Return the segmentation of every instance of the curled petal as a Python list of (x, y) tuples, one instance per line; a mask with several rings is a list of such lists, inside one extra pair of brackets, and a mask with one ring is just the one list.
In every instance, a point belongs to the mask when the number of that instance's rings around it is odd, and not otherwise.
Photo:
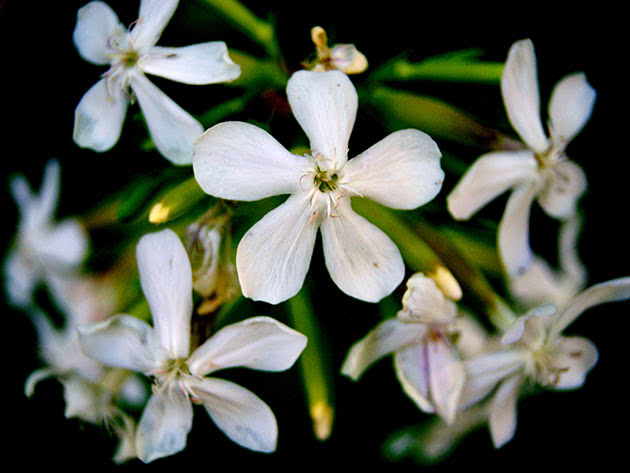
[(240, 75), (240, 67), (231, 60), (228, 54), (227, 45), (223, 42), (208, 42), (185, 47), (173, 48), (156, 47), (151, 49), (150, 53), (142, 58), (140, 66), (145, 73), (155, 75), (183, 83), (200, 85), (232, 81)]
[(434, 281), (421, 273), (416, 273), (407, 281), (407, 290), (403, 296), (403, 310), (398, 312), (397, 317), (404, 322), (436, 323), (448, 323), (453, 322), (457, 314), (457, 310), (456, 305), (445, 297), (443, 292), (439, 289)]
[(538, 202), (548, 215), (556, 218), (565, 219), (575, 215), (577, 201), (587, 188), (587, 182), (584, 173), (580, 166), (569, 160), (564, 160), (552, 166), (554, 167), (548, 170), (546, 178), (546, 183), (538, 197)]
[(200, 380), (190, 378), (189, 385), (193, 392), (201, 401), (214, 422), (231, 440), (244, 447), (256, 451), (269, 453), (276, 449), (277, 437), (277, 423), (274, 415), (269, 406), (249, 390), (231, 382), (215, 378), (204, 378)]
[(537, 167), (534, 155), (529, 151), (510, 152), (494, 152), (483, 155), (475, 161), (447, 198), (448, 209), (452, 216), (459, 220), (464, 220), (469, 218), (486, 204), (507, 190), (521, 183), (535, 179)]
[(98, 152), (103, 152), (112, 148), (119, 139), (128, 104), (128, 99), (124, 91), (116, 81), (108, 83), (109, 79), (105, 78), (95, 84), (82, 98), (75, 111), (73, 138), (78, 146), (91, 149)]
[(529, 183), (518, 187), (514, 190), (508, 201), (504, 214), (499, 224), (498, 245), (502, 261), (508, 276), (514, 277), (523, 273), (531, 263), (533, 256), (529, 243), (529, 220), (531, 205), (537, 193), (537, 187), (535, 183)]
[(191, 374), (203, 376), (215, 370), (238, 366), (267, 371), (282, 371), (291, 367), (306, 346), (307, 339), (304, 335), (269, 317), (260, 316), (248, 319), (222, 328), (202, 345), (192, 354), (187, 363), (189, 367)]
[(555, 383), (550, 387), (557, 389), (572, 389), (581, 387), (585, 380), (586, 374), (596, 365), (598, 358), (598, 352), (593, 343), (586, 339), (581, 337), (562, 337), (555, 348), (557, 350), (553, 357), (553, 362), (554, 368), (558, 370), (558, 376)]
[(320, 154), (334, 163), (333, 167), (339, 167), (346, 162), (349, 138), (355, 121), (358, 104), (358, 97), (355, 89), (349, 78), (343, 72), (337, 71), (316, 72), (312, 71), (298, 71), (289, 79), (287, 87), (287, 95), (294, 115), (309, 138), (313, 156)]
[(403, 260), (397, 247), (381, 230), (354, 212), (351, 208), (349, 199), (342, 198), (336, 208), (337, 215), (325, 218), (321, 227), (326, 265), (333, 280), (342, 291), (351, 296), (369, 302), (377, 302), (392, 292), (403, 279), (405, 270)]
[(226, 122), (214, 126), (205, 132), (194, 144), (193, 167), (196, 180), (205, 192), (214, 196), (227, 199), (251, 201), (274, 195), (294, 193), (300, 190), (300, 180), (308, 161), (304, 158), (297, 156), (289, 152), (268, 133), (256, 126), (240, 122)]
[(433, 199), (441, 188), (445, 174), (440, 167), (441, 154), (435, 142), (426, 134), (417, 130), (410, 129), (395, 132), (349, 161), (344, 168), (344, 178), (349, 181), (353, 191), (389, 207), (401, 209), (412, 209), (424, 204)]
[(331, 60), (335, 68), (347, 74), (355, 74), (360, 73), (366, 70), (368, 66), (368, 62), (365, 56), (352, 44), (338, 44), (333, 47), (330, 52)]
[(369, 366), (384, 356), (403, 349), (409, 345), (418, 343), (425, 331), (425, 327), (419, 324), (406, 324), (395, 318), (384, 321), (379, 324), (362, 339), (353, 345), (349, 352), (342, 366), (341, 372), (345, 375), (357, 380)]
[(100, 1), (93, 1), (78, 10), (77, 17), (77, 23), (73, 35), (73, 40), (80, 54), (85, 60), (98, 65), (103, 65), (108, 64), (112, 61), (108, 55), (111, 51), (110, 44), (110, 39), (116, 37), (124, 37), (125, 30), (114, 11), (105, 3)]
[(527, 321), (534, 317), (548, 317), (554, 315), (558, 309), (552, 304), (545, 304), (531, 310), (522, 316), (519, 316), (505, 332), (500, 342), (504, 345), (508, 345), (517, 342), (523, 335)]
[(527, 39), (516, 42), (509, 51), (502, 76), (501, 87), (503, 98), (508, 116), (514, 128), (528, 146), (537, 153), (543, 153), (548, 148), (548, 140), (543, 129), (540, 117), (540, 104), (534, 48), (531, 40)]
[(261, 300), (274, 304), (284, 301), (295, 295), (302, 286), (309, 267), (318, 227), (318, 223), (311, 213), (311, 209), (307, 192), (301, 192), (291, 196), (281, 205), (267, 214), (248, 231), (241, 240), (238, 246), (236, 259), (239, 281), (244, 295), (255, 300)]
[(489, 424), (492, 440), (495, 448), (499, 448), (513, 438), (516, 427), (516, 405), (520, 388), (523, 378), (519, 375), (513, 375), (504, 381), (498, 389), (491, 402), (489, 420)]
[(563, 147), (581, 130), (590, 117), (596, 97), (596, 92), (588, 83), (583, 73), (577, 73), (564, 78), (556, 85), (552, 94), (549, 105), (550, 127), (551, 137), (556, 144)]
[(136, 431), (136, 454), (143, 462), (148, 463), (156, 459), (175, 454), (185, 448), (188, 434), (191, 430), (193, 413), (191, 403), (187, 396), (175, 386), (168, 386), (151, 396), (144, 410)]
[(190, 323), (192, 312), (192, 274), (189, 260), (185, 249), (178, 236), (170, 228), (161, 231), (143, 236), (137, 245), (136, 252), (141, 284), (144, 293), (151, 310), (156, 336), (162, 346), (173, 359), (180, 358), (187, 358), (189, 354), (190, 334)]
[(138, 50), (146, 50), (155, 45), (161, 35), (163, 30), (175, 11), (179, 0), (142, 0), (140, 7), (139, 16), (130, 35), (130, 40), (134, 48)]

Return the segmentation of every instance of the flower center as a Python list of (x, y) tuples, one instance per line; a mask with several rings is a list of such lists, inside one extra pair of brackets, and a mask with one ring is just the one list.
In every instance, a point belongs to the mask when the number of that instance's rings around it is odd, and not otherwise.
[(156, 379), (156, 385), (154, 386), (154, 390), (159, 391), (176, 382), (184, 375), (190, 375), (190, 371), (187, 365), (187, 358), (178, 358), (176, 359), (169, 359), (164, 362), (161, 367), (156, 370), (152, 373)]
[(339, 172), (335, 170), (322, 169), (319, 165), (316, 165), (313, 175), (313, 179), (314, 185), (319, 191), (323, 193), (333, 191), (337, 189), (340, 176)]
[(538, 349), (531, 352), (531, 364), (527, 371), (530, 376), (543, 386), (554, 386), (558, 384), (561, 375), (569, 370), (569, 367), (556, 366), (550, 353), (546, 346), (543, 346)]

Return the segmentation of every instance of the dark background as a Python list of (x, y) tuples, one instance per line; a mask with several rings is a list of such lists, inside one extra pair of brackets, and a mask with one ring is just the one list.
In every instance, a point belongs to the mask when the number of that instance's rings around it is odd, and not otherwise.
[[(537, 51), (543, 111), (554, 83), (570, 72), (584, 71), (598, 94), (592, 119), (567, 151), (585, 169), (590, 188), (581, 203), (585, 221), (579, 252), (589, 271), (590, 284), (628, 275), (628, 181), (627, 122), (628, 96), (625, 84), (627, 55), (625, 15), (601, 2), (585, 8), (553, 2), (503, 2), (501, 7), (481, 2), (463, 7), (450, 2), (346, 2), (322, 0), (310, 3), (246, 2), (261, 18), (272, 14), (278, 25), (279, 42), (289, 65), (296, 68), (312, 51), (309, 29), (317, 23), (327, 29), (332, 42), (354, 42), (375, 67), (393, 55), (408, 52), (416, 59), (457, 49), (481, 47), (489, 60), (503, 61), (512, 42), (532, 37)], [(0, 0), (0, 46), (2, 53), (2, 185), (3, 230), (0, 250), (4, 253), (15, 231), (17, 212), (8, 191), (9, 175), (22, 172), (38, 190), (44, 163), (53, 156), (61, 161), (62, 187), (58, 216), (80, 214), (136, 176), (158, 172), (169, 164), (156, 153), (136, 151), (145, 126), (135, 118), (139, 109), (131, 107), (120, 143), (105, 155), (79, 149), (72, 141), (73, 111), (82, 96), (104, 70), (82, 60), (71, 42), (78, 8), (88, 2)], [(358, 385), (337, 376), (336, 423), (331, 439), (323, 444), (313, 439), (296, 369), (281, 374), (253, 373), (242, 383), (269, 403), (278, 418), (280, 431), (278, 451), (273, 455), (254, 454), (228, 441), (199, 408), (185, 452), (153, 463), (149, 468), (201, 468), (249, 467), (299, 470), (306, 467), (351, 469), (368, 467), (418, 469), (411, 461), (388, 465), (379, 453), (383, 439), (395, 431), (427, 419), (401, 391), (388, 360), (370, 369)], [(589, 460), (611, 465), (625, 458), (628, 417), (626, 388), (629, 303), (625, 302), (593, 309), (572, 326), (570, 332), (589, 337), (600, 349), (600, 361), (581, 390), (567, 393), (547, 392), (520, 402), (517, 434), (510, 444), (494, 452), (486, 428), (472, 434), (446, 462), (429, 469), (540, 467), (572, 469)], [(36, 356), (36, 336), (26, 316), (3, 305), (3, 401), (9, 444), (5, 442), (4, 461), (18, 460), (26, 467), (40, 462), (69, 469), (115, 469), (110, 459), (116, 443), (101, 429), (64, 418), (61, 384), (51, 381), (40, 383), (33, 399), (23, 397), (23, 380), (41, 365)], [(330, 343), (333, 365), (338, 368), (350, 344), (362, 337), (379, 319), (371, 305), (346, 299), (326, 276), (316, 286), (321, 322)], [(222, 39), (231, 47), (262, 53), (241, 34), (220, 23), (205, 24), (203, 16), (183, 13), (199, 11), (196, 0), (184, 0), (158, 44), (177, 46)], [(497, 86), (438, 85), (418, 82), (404, 86), (421, 93), (434, 93), (490, 125), (509, 131)], [(238, 92), (224, 85), (196, 87), (154, 81), (190, 113), (200, 113)], [(350, 147), (361, 151), (381, 137), (360, 132), (362, 120), (367, 130), (375, 129), (373, 119), (360, 116)], [(136, 19), (139, 1), (109, 2), (125, 25)], [(536, 249), (555, 246), (555, 238), (532, 226), (532, 241)], [(259, 102), (253, 111), (256, 119), (274, 125), (280, 118)], [(483, 151), (438, 143), (471, 161)], [(320, 250), (315, 249), (313, 274), (325, 274)], [(137, 460), (121, 467), (120, 471), (143, 468)], [(261, 313), (275, 315), (274, 308), (261, 305)], [(545, 217), (535, 210), (533, 218)]]

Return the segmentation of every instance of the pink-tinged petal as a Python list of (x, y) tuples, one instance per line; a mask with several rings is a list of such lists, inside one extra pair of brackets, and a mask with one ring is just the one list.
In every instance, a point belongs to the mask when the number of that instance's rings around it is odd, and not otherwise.
[(475, 161), (447, 198), (448, 209), (452, 216), (459, 220), (464, 220), (469, 218), (481, 208), (507, 190), (522, 183), (534, 180), (537, 172), (537, 164), (533, 153), (529, 151), (512, 151), (508, 152), (492, 152), (484, 155)]
[(137, 245), (136, 253), (141, 284), (144, 293), (151, 310), (156, 337), (172, 359), (187, 358), (189, 354), (190, 338), (190, 324), (192, 312), (192, 274), (189, 260), (185, 249), (178, 236), (170, 228), (161, 231), (143, 236)]
[(141, 73), (136, 73), (131, 76), (131, 86), (145, 117), (151, 136), (159, 152), (174, 164), (180, 165), (192, 163), (193, 143), (204, 132), (201, 124), (166, 95)]
[(226, 122), (214, 126), (205, 132), (194, 144), (193, 167), (196, 180), (204, 191), (211, 195), (226, 199), (252, 201), (274, 195), (294, 193), (300, 190), (300, 181), (308, 164), (306, 158), (297, 156), (289, 152), (269, 134), (260, 128), (243, 122)]
[(515, 432), (517, 419), (516, 416), (516, 405), (523, 377), (517, 374), (510, 377), (503, 382), (492, 399), (490, 409), (489, 424), (492, 440), (495, 448), (499, 448), (512, 439)]
[(428, 323), (453, 323), (457, 314), (457, 309), (456, 305), (445, 297), (443, 293), (432, 279), (427, 277), (422, 273), (416, 273), (407, 281), (407, 289), (402, 298), (403, 308), (397, 315), (399, 319), (405, 322)]
[(508, 116), (514, 128), (528, 146), (537, 153), (543, 153), (548, 148), (548, 140), (543, 129), (540, 116), (540, 104), (534, 48), (530, 39), (517, 41), (510, 49), (502, 75), (501, 88), (504, 102)]
[(307, 192), (300, 192), (291, 196), (281, 205), (267, 214), (246, 233), (238, 245), (236, 260), (239, 280), (243, 294), (250, 298), (276, 304), (294, 296), (302, 286), (310, 264), (319, 221), (312, 214)]
[(435, 142), (426, 134), (417, 130), (409, 129), (395, 132), (349, 161), (343, 169), (344, 176), (352, 190), (363, 196), (390, 207), (400, 209), (412, 209), (431, 201), (440, 190), (444, 179), (444, 173), (440, 166), (441, 154)]
[(593, 343), (586, 339), (581, 337), (562, 337), (553, 348), (554, 352), (552, 356), (553, 369), (558, 370), (555, 382), (550, 387), (556, 389), (573, 389), (581, 387), (585, 380), (586, 374), (596, 365), (598, 358), (598, 352)]
[(590, 117), (596, 98), (596, 92), (588, 83), (583, 72), (564, 77), (555, 87), (550, 100), (549, 106), (550, 128), (552, 140), (558, 145), (564, 147), (583, 127)]
[(333, 280), (342, 291), (351, 296), (369, 302), (377, 302), (392, 292), (403, 281), (405, 268), (398, 249), (385, 233), (352, 210), (349, 199), (343, 198), (338, 201), (335, 211), (336, 215), (325, 218), (321, 227), (326, 265)]
[(119, 367), (142, 373), (148, 373), (159, 364), (158, 342), (154, 338), (154, 329), (144, 321), (130, 315), (116, 315), (102, 322), (79, 326), (79, 340), (83, 353), (107, 366)]
[(395, 318), (384, 321), (378, 325), (363, 338), (351, 347), (342, 366), (341, 373), (357, 381), (366, 369), (381, 358), (391, 353), (403, 350), (408, 346), (418, 344), (425, 331), (425, 327), (420, 324), (406, 324)]
[(569, 160), (564, 160), (552, 166), (554, 167), (548, 170), (545, 177), (546, 181), (538, 197), (538, 202), (548, 215), (556, 218), (565, 219), (575, 215), (577, 202), (586, 189), (587, 183), (584, 173), (580, 166)]
[(346, 162), (349, 138), (355, 121), (358, 104), (358, 98), (355, 88), (350, 80), (343, 72), (337, 71), (316, 72), (312, 71), (297, 71), (289, 80), (287, 86), (287, 95), (294, 115), (309, 139), (313, 156), (320, 154), (325, 158), (332, 161), (334, 167), (339, 167)]
[(524, 367), (528, 355), (526, 351), (520, 350), (504, 350), (483, 354), (464, 361), (466, 372), (466, 382), (460, 398), (460, 406), (464, 408), (473, 404), (480, 400), (489, 394), (500, 381), (520, 370)]
[(580, 315), (586, 310), (596, 305), (616, 301), (625, 300), (630, 298), (630, 277), (624, 277), (598, 284), (587, 289), (575, 297), (573, 301), (566, 309), (556, 316), (550, 329), (550, 338), (558, 335)]
[(192, 427), (193, 412), (191, 403), (187, 396), (176, 386), (165, 386), (164, 388), (151, 396), (144, 410), (136, 431), (136, 451), (138, 456), (145, 464), (154, 460), (177, 453), (185, 448), (188, 434)]
[(103, 65), (111, 63), (111, 58), (107, 55), (112, 52), (110, 41), (114, 38), (124, 37), (126, 31), (115, 13), (106, 3), (99, 1), (93, 1), (78, 10), (76, 27), (73, 33), (73, 41), (80, 54), (85, 60), (98, 65)]
[(430, 363), (427, 351), (427, 345), (424, 343), (416, 343), (395, 352), (395, 366), (396, 374), (404, 391), (416, 404), (423, 411), (429, 413), (435, 412), (435, 407), (430, 398), (430, 385), (431, 381), (430, 376)]
[(456, 350), (445, 340), (441, 339), (435, 340), (430, 339), (427, 343), (427, 352), (429, 367), (429, 386), (432, 402), (438, 415), (449, 424), (454, 421), (459, 402), (459, 399), (465, 382), (466, 374), (465, 366), (459, 357)]
[(171, 18), (178, 4), (178, 0), (142, 0), (140, 7), (139, 16), (130, 35), (130, 41), (134, 48), (144, 52), (156, 44), (166, 25)]
[(143, 57), (139, 65), (144, 72), (187, 84), (201, 85), (232, 81), (240, 75), (240, 67), (231, 60), (228, 54), (227, 45), (223, 42), (209, 42), (184, 47), (174, 48), (155, 47), (151, 49), (150, 53)]
[(112, 148), (117, 142), (120, 136), (128, 104), (128, 97), (118, 83), (114, 81), (108, 84), (108, 79), (104, 78), (95, 84), (82, 98), (75, 111), (73, 138), (76, 144), (83, 148), (89, 148), (98, 152), (103, 152)]
[(187, 363), (192, 375), (203, 376), (219, 369), (240, 366), (258, 370), (273, 371), (282, 371), (290, 368), (305, 348), (308, 339), (304, 335), (269, 317), (260, 316), (252, 318), (224, 327), (193, 352)]
[(533, 256), (529, 242), (529, 219), (531, 206), (537, 192), (537, 185), (533, 183), (528, 183), (515, 188), (509, 199), (503, 216), (499, 224), (498, 243), (499, 251), (505, 270), (509, 277), (515, 277), (523, 273), (532, 262)]
[(189, 386), (194, 394), (200, 399), (215, 424), (234, 442), (248, 449), (268, 453), (276, 449), (278, 429), (275, 417), (269, 406), (249, 390), (231, 382), (215, 378), (204, 378), (200, 380), (191, 377)]

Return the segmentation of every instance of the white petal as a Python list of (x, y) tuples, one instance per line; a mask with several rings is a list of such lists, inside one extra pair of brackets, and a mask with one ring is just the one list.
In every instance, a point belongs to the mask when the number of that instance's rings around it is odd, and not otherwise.
[(203, 403), (208, 413), (217, 426), (232, 440), (243, 447), (256, 451), (271, 452), (276, 449), (278, 428), (275, 417), (269, 406), (249, 390), (231, 382), (215, 378), (204, 378), (203, 380), (191, 382), (190, 387)]
[(586, 339), (581, 337), (563, 337), (555, 348), (558, 351), (553, 354), (553, 367), (559, 370), (557, 382), (550, 387), (557, 389), (572, 389), (581, 387), (585, 380), (586, 374), (596, 365), (598, 358), (598, 352), (593, 343)]
[(302, 286), (309, 267), (318, 227), (317, 222), (312, 217), (308, 196), (305, 191), (291, 196), (281, 205), (267, 214), (246, 233), (238, 245), (236, 260), (239, 280), (243, 294), (250, 298), (276, 304), (294, 296)]
[(504, 345), (508, 345), (517, 342), (523, 335), (527, 321), (534, 317), (548, 317), (554, 315), (558, 309), (552, 304), (544, 304), (533, 309), (521, 316), (517, 317), (510, 327), (506, 330), (502, 337), (501, 342)]
[(162, 390), (152, 395), (145, 408), (137, 428), (136, 439), (136, 449), (138, 457), (144, 462), (148, 463), (156, 459), (174, 454), (184, 449), (186, 445), (187, 436), (191, 429), (193, 413), (191, 403), (187, 396), (175, 386), (168, 386)]
[(201, 124), (167, 96), (141, 73), (136, 73), (131, 78), (131, 86), (137, 98), (147, 123), (152, 138), (159, 152), (174, 164), (189, 164), (192, 162), (193, 142), (204, 132)]
[(493, 398), (491, 403), (489, 421), (490, 431), (495, 448), (499, 448), (513, 438), (516, 427), (516, 405), (522, 380), (521, 375), (514, 375), (504, 381), (499, 388)]
[(513, 277), (523, 273), (531, 263), (533, 256), (529, 243), (529, 220), (531, 205), (537, 191), (536, 184), (525, 184), (514, 189), (508, 201), (502, 218), (499, 224), (498, 245), (501, 258), (506, 271), (509, 277)]
[(28, 264), (23, 257), (19, 254), (17, 250), (13, 250), (8, 256), (4, 264), (4, 268), (5, 286), (8, 298), (10, 303), (18, 307), (26, 307), (31, 303), (33, 291), (41, 275), (33, 266)]
[(504, 102), (508, 116), (514, 128), (528, 146), (537, 153), (543, 153), (548, 148), (548, 140), (543, 129), (540, 117), (540, 103), (536, 70), (536, 59), (532, 41), (527, 39), (516, 42), (510, 49), (502, 75), (501, 87)]
[(577, 215), (563, 223), (560, 230), (559, 241), (559, 259), (560, 267), (568, 280), (574, 288), (577, 288), (576, 292), (582, 288), (586, 282), (586, 269), (580, 259), (578, 253), (578, 239), (581, 229), (581, 220)]
[(31, 373), (25, 381), (24, 392), (27, 397), (31, 397), (34, 393), (35, 388), (38, 383), (43, 380), (47, 378), (57, 376), (58, 373), (54, 370), (49, 368), (42, 368), (44, 369), (39, 369)]
[(36, 249), (43, 263), (47, 269), (62, 272), (75, 268), (81, 263), (87, 254), (88, 244), (86, 233), (84, 229), (77, 220), (65, 220), (45, 233), (39, 241)]
[(325, 218), (321, 227), (326, 265), (333, 280), (342, 291), (351, 296), (369, 302), (377, 302), (392, 292), (401, 282), (404, 276), (405, 268), (398, 249), (385, 233), (352, 210), (349, 199), (345, 198), (339, 201), (336, 209), (337, 215)]
[(427, 347), (425, 343), (417, 343), (396, 351), (394, 360), (396, 373), (398, 379), (404, 391), (416, 404), (423, 412), (431, 413), (435, 412), (435, 408), (430, 398), (430, 363), (427, 351)]
[(135, 49), (145, 50), (155, 45), (161, 35), (163, 30), (175, 11), (179, 0), (141, 0), (139, 16), (131, 33), (130, 38), (132, 44)]
[[(60, 181), (60, 167), (58, 161), (53, 159), (47, 162), (44, 172), (42, 183), (39, 194), (36, 197), (31, 194), (30, 203), (26, 208), (21, 208), (24, 220), (29, 220), (26, 226), (34, 230), (38, 226), (37, 231), (41, 231), (41, 227), (49, 225), (53, 218), (54, 212), (58, 201)], [(15, 190), (14, 194), (26, 194), (28, 191), (28, 185), (24, 182), (24, 191)], [(21, 187), (18, 180), (15, 187)], [(24, 200), (24, 196), (19, 199)]]
[(100, 385), (94, 384), (76, 375), (72, 375), (59, 378), (63, 385), (64, 389), (64, 398), (66, 406), (64, 414), (66, 418), (71, 418), (75, 417), (88, 422), (96, 424), (102, 422), (108, 412), (109, 412), (112, 400), (109, 392), (103, 389)]
[(583, 127), (590, 117), (596, 97), (596, 92), (588, 83), (583, 72), (564, 77), (555, 87), (550, 100), (549, 106), (550, 128), (551, 136), (554, 142), (561, 146), (569, 142)]
[(347, 74), (355, 74), (360, 73), (366, 70), (368, 66), (368, 62), (365, 56), (352, 44), (338, 44), (333, 47), (330, 52), (331, 61), (335, 68)]
[(270, 135), (259, 127), (241, 122), (226, 122), (214, 126), (205, 132), (194, 144), (193, 167), (196, 180), (205, 192), (211, 195), (226, 199), (251, 201), (274, 195), (294, 193), (300, 190), (300, 180), (308, 161), (304, 158), (294, 155), (288, 151)]
[(157, 342), (154, 338), (154, 329), (144, 321), (130, 315), (115, 315), (104, 321), (78, 327), (81, 349), (86, 355), (97, 360), (107, 366), (124, 368), (134, 371), (146, 373), (150, 372), (158, 364)]
[(291, 367), (306, 346), (307, 339), (304, 335), (269, 317), (260, 316), (248, 319), (222, 328), (202, 345), (194, 351), (187, 363), (192, 375), (202, 376), (219, 369), (240, 366), (254, 369), (270, 371), (282, 371)]
[(437, 413), (448, 423), (452, 423), (455, 419), (456, 412), (466, 376), (465, 366), (459, 357), (456, 350), (445, 340), (430, 340), (427, 343), (427, 351), (430, 381), (429, 387), (431, 395), (431, 400)]
[(231, 60), (228, 54), (227, 45), (223, 42), (208, 42), (185, 47), (173, 48), (156, 47), (151, 49), (150, 53), (142, 58), (140, 66), (145, 73), (156, 75), (179, 82), (198, 85), (232, 81), (240, 75), (240, 67)]
[(370, 365), (385, 356), (393, 352), (403, 349), (411, 344), (418, 344), (425, 330), (425, 326), (418, 324), (406, 324), (395, 318), (383, 321), (379, 324), (362, 339), (353, 345), (349, 351), (342, 366), (341, 372), (356, 381)]
[(623, 300), (630, 298), (630, 277), (624, 277), (598, 284), (591, 287), (580, 293), (566, 309), (555, 317), (554, 322), (550, 330), (550, 337), (556, 336), (575, 320), (582, 312), (596, 305), (608, 302)]
[(510, 292), (514, 297), (527, 306), (541, 304), (546, 301), (550, 301), (556, 304), (576, 294), (564, 294), (565, 286), (549, 266), (542, 258), (534, 257), (532, 262), (524, 273), (515, 277), (510, 280)]
[(77, 17), (77, 23), (73, 35), (74, 43), (78, 50), (80, 55), (86, 60), (95, 64), (102, 65), (109, 64), (111, 61), (107, 54), (111, 52), (110, 43), (111, 38), (124, 35), (125, 30), (114, 11), (105, 3), (100, 1), (93, 1), (78, 10)]
[(564, 160), (554, 165), (553, 169), (550, 169), (548, 173), (546, 183), (538, 197), (538, 201), (542, 208), (551, 216), (557, 218), (564, 219), (575, 215), (577, 201), (586, 189), (587, 183), (583, 170), (576, 164), (569, 160)]
[(192, 274), (189, 260), (185, 249), (178, 236), (170, 228), (161, 231), (143, 236), (137, 245), (136, 254), (142, 288), (151, 310), (156, 335), (162, 346), (173, 358), (187, 358), (189, 354), (190, 338), (190, 324), (192, 312)]
[(320, 154), (325, 158), (331, 160), (335, 167), (339, 167), (347, 161), (348, 144), (349, 138), (355, 121), (358, 104), (358, 97), (355, 89), (349, 78), (343, 73), (339, 71), (316, 72), (312, 71), (297, 71), (289, 80), (287, 86), (287, 95), (294, 115), (309, 138), (313, 156)]
[(439, 289), (434, 281), (426, 276), (422, 273), (416, 273), (407, 281), (407, 289), (403, 296), (403, 310), (398, 312), (397, 317), (404, 322), (435, 323), (447, 323), (454, 322), (457, 312), (456, 305), (445, 297), (443, 292)]
[(361, 195), (393, 208), (402, 209), (412, 209), (424, 204), (433, 199), (441, 188), (445, 174), (440, 167), (441, 154), (435, 142), (426, 134), (417, 130), (409, 129), (395, 132), (349, 161), (344, 168), (344, 180), (348, 181), (351, 188)]
[(448, 209), (452, 216), (459, 220), (464, 220), (469, 218), (483, 206), (507, 190), (521, 183), (534, 179), (537, 171), (537, 164), (533, 153), (526, 151), (512, 151), (508, 152), (492, 152), (484, 155), (475, 161), (447, 198)]
[(464, 408), (476, 402), (486, 396), (501, 380), (522, 369), (527, 358), (527, 353), (519, 350), (504, 350), (480, 355), (464, 362), (466, 370), (466, 382), (460, 398), (460, 406)]
[(84, 148), (89, 148), (102, 153), (112, 148), (119, 139), (128, 104), (128, 99), (121, 87), (114, 81), (109, 88), (107, 83), (108, 79), (101, 79), (83, 96), (75, 111), (73, 138), (77, 145)]

